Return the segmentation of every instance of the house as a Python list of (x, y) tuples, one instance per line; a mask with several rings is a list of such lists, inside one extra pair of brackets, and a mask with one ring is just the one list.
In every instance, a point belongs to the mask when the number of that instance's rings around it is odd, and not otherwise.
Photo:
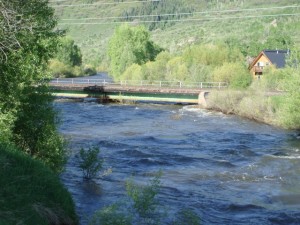
[(277, 68), (284, 68), (286, 65), (286, 59), (289, 54), (289, 50), (263, 50), (252, 62), (248, 67), (250, 71), (254, 78), (258, 78), (259, 79), (263, 73), (264, 68), (268, 67), (269, 66), (274, 66)]

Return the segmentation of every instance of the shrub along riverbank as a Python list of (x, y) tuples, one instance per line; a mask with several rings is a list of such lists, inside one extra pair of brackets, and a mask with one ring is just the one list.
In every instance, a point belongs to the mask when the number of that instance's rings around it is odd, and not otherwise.
[(267, 71), (262, 79), (254, 81), (248, 89), (240, 91), (234, 90), (230, 90), (218, 92), (214, 92), (209, 95), (208, 102), (208, 108), (211, 109), (220, 111), (226, 114), (235, 114), (247, 118), (273, 125), (289, 129), (296, 129), (300, 130), (300, 89), (299, 91), (300, 83), (300, 69), (296, 68), (287, 68), (285, 69)]
[(0, 183), (1, 187), (0, 192), (0, 225), (29, 224), (50, 225), (48, 224), (63, 225), (61, 224), (68, 225), (77, 224), (77, 220), (72, 199), (70, 195), (60, 182), (58, 175), (54, 173), (42, 163), (32, 158), (11, 146), (0, 144)]

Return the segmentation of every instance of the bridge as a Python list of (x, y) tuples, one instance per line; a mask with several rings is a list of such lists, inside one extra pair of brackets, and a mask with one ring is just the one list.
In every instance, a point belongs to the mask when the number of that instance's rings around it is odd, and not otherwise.
[(194, 104), (199, 104), (206, 105), (205, 96), (208, 92), (214, 89), (220, 90), (221, 89), (227, 88), (227, 83), (221, 82), (198, 82), (196, 83), (176, 81), (125, 81), (113, 82), (112, 80), (100, 79), (68, 78), (59, 78), (51, 80), (50, 84), (54, 95), (62, 97), (79, 98), (97, 98), (100, 102), (119, 101), (134, 101), (169, 102), (175, 103)]

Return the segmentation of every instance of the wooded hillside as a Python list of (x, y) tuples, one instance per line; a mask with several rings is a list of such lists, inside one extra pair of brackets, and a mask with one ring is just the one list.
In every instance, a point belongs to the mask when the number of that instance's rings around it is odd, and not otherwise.
[(298, 6), (299, 0), (268, 0), (264, 1), (254, 0), (249, 1), (241, 0), (211, 0), (207, 1), (197, 0), (164, 0), (156, 1), (108, 0), (104, 1), (96, 0), (65, 0), (63, 1), (53, 1), (49, 3), (54, 8), (59, 21), (58, 27), (62, 29), (67, 29), (67, 34), (74, 39), (76, 44), (80, 46), (83, 53), (83, 58), (86, 63), (101, 64), (105, 67), (107, 63), (107, 48), (108, 42), (115, 28), (124, 22), (135, 25), (140, 24), (144, 24), (151, 32), (153, 41), (160, 46), (173, 53), (178, 52), (189, 45), (194, 44), (202, 44), (224, 42), (241, 46), (242, 50), (245, 55), (255, 55), (259, 49), (259, 45), (266, 42), (270, 36), (279, 34), (284, 37), (291, 37), (296, 44), (300, 45), (300, 9)]

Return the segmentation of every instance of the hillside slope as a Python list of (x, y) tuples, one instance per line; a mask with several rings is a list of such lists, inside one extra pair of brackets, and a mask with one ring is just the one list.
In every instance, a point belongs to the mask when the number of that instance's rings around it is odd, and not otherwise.
[(60, 182), (58, 175), (54, 173), (47, 167), (39, 161), (31, 158), (13, 147), (0, 143), (0, 185), (1, 183), (0, 196), (1, 201), (0, 208), (0, 225), (13, 225), (17, 224), (36, 225), (36, 224), (43, 225), (52, 224), (63, 225), (73, 225), (78, 224), (77, 218), (73, 201), (70, 195), (66, 189)]
[[(85, 63), (92, 63), (98, 65), (102, 63), (104, 67), (107, 60), (106, 51), (108, 42), (116, 26), (122, 23), (127, 22), (134, 25), (139, 24), (143, 24), (151, 30), (152, 34), (152, 39), (159, 45), (173, 53), (178, 52), (188, 45), (196, 43), (204, 43), (229, 42), (233, 41), (245, 47), (266, 41), (271, 32), (276, 32), (290, 37), (298, 45), (300, 45), (300, 8), (298, 0), (267, 0), (263, 2), (256, 0), (247, 1), (243, 0), (212, 0), (208, 1), (196, 0), (186, 0), (136, 1), (128, 0), (124, 1), (118, 0), (66, 0), (62, 1), (53, 1), (49, 3), (54, 8), (59, 21), (59, 29), (67, 29), (67, 34), (71, 36), (81, 48), (84, 56)], [(255, 53), (245, 50), (247, 55), (252, 55)]]

